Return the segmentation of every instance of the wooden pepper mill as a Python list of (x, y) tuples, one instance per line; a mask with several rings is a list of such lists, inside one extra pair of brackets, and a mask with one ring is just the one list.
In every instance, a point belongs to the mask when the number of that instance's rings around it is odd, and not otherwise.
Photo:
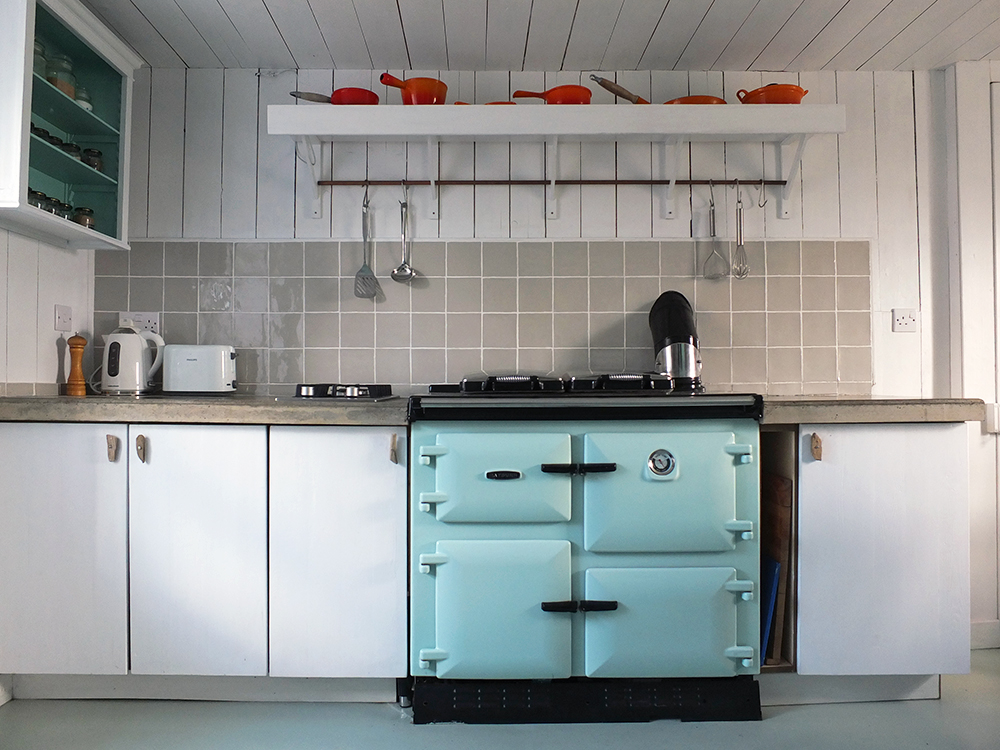
[(86, 380), (82, 368), (83, 351), (87, 343), (87, 339), (77, 334), (68, 339), (68, 345), (70, 350), (71, 364), (67, 384), (66, 392), (68, 396), (81, 397), (86, 397)]

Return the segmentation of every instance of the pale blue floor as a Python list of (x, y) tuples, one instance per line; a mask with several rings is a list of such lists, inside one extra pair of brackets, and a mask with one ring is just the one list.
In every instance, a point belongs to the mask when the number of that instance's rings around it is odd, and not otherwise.
[(762, 723), (685, 723), (662, 721), (645, 724), (531, 725), (488, 726), (450, 725), (414, 726), (398, 707), (384, 704), (303, 704), (134, 701), (15, 701), (0, 707), (0, 750), (425, 750), (470, 750), (474, 748), (510, 748), (517, 750), (725, 748), (729, 750), (832, 749), (870, 750), (930, 748), (934, 750), (969, 749), (1000, 750), (1000, 650), (972, 652), (973, 674), (943, 677), (942, 700), (765, 708)]

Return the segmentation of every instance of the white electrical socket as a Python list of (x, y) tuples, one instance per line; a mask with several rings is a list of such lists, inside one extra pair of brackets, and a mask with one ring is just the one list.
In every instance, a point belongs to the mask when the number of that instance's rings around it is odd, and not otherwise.
[(159, 333), (160, 314), (156, 312), (119, 312), (119, 326), (129, 325), (134, 327), (139, 330), (145, 330), (154, 333)]
[(72, 308), (68, 306), (56, 304), (54, 307), (54, 331), (68, 332), (72, 330)]
[(892, 311), (892, 332), (917, 332), (917, 310), (910, 308), (894, 308)]

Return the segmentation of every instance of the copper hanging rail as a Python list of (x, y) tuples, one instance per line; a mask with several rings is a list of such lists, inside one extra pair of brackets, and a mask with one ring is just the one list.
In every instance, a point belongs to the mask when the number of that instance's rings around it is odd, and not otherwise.
[(408, 186), (428, 186), (432, 185), (451, 186), (512, 186), (587, 185), (607, 186), (624, 185), (655, 186), (682, 185), (717, 185), (784, 186), (788, 183), (784, 180), (692, 180), (642, 179), (636, 180), (614, 179), (565, 179), (547, 180), (543, 179), (521, 180), (492, 180), (482, 179), (460, 180), (441, 179), (432, 181), (428, 180), (321, 180), (316, 183), (321, 186), (400, 186), (401, 183)]

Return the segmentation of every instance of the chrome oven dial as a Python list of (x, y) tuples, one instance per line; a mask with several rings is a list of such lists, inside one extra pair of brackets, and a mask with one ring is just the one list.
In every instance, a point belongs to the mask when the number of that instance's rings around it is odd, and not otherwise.
[(659, 476), (665, 476), (670, 474), (676, 469), (676, 459), (669, 451), (662, 449), (658, 449), (651, 453), (648, 459), (647, 465), (652, 473)]

